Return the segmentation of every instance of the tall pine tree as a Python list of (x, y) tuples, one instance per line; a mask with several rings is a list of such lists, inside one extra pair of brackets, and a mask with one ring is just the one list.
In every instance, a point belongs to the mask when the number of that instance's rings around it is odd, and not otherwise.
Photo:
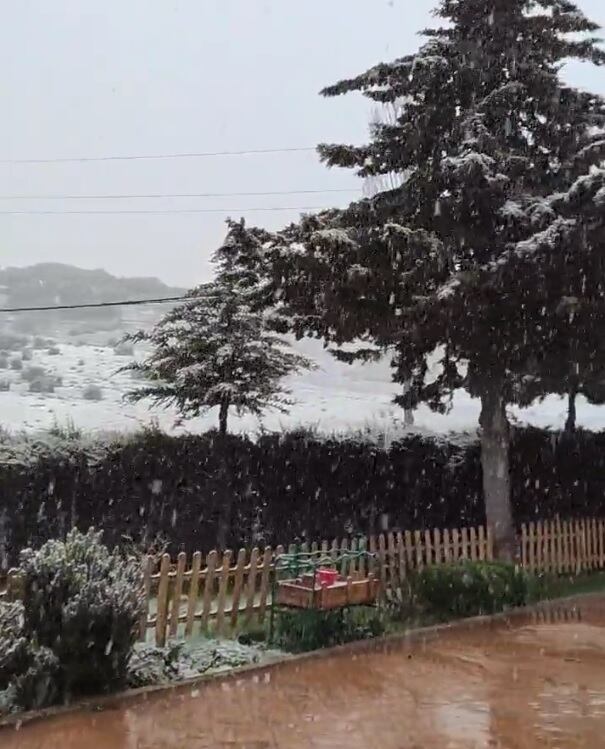
[(308, 360), (291, 351), (287, 341), (270, 332), (263, 298), (264, 292), (256, 268), (259, 248), (269, 235), (258, 229), (247, 230), (243, 221), (230, 223), (227, 238), (214, 257), (217, 273), (214, 281), (194, 288), (188, 294), (188, 300), (169, 311), (155, 327), (148, 331), (143, 330), (129, 337), (130, 341), (147, 343), (152, 350), (145, 360), (128, 365), (125, 369), (136, 372), (145, 382), (128, 394), (131, 400), (151, 399), (155, 404), (176, 407), (182, 418), (191, 418), (218, 407), (219, 432), (224, 435), (227, 431), (229, 410), (260, 415), (267, 407), (286, 411), (289, 403), (282, 381), (288, 374), (313, 366)]
[[(559, 78), (560, 65), (570, 57), (602, 65), (605, 55), (589, 34), (597, 29), (569, 0), (443, 0), (435, 13), (449, 25), (424, 32), (428, 40), (419, 51), (323, 90), (327, 97), (356, 91), (378, 103), (403, 102), (397, 122), (374, 126), (368, 146), (322, 145), (318, 151), (328, 165), (355, 169), (361, 178), (393, 173), (405, 174), (404, 184), (339, 210), (308, 217), (281, 233), (269, 256), (280, 299), (289, 305), (298, 334), (315, 335), (336, 346), (356, 340), (357, 350), (339, 351), (340, 358), (375, 357), (379, 351), (395, 346), (394, 379), (413, 384), (401, 404), (424, 401), (436, 408), (446, 408), (454, 389), (462, 387), (481, 399), (481, 447), (486, 514), (501, 558), (511, 558), (515, 548), (509, 484), (509, 427), (505, 406), (519, 401), (527, 376), (539, 377), (553, 359), (539, 352), (556, 350), (556, 320), (566, 302), (561, 298), (578, 274), (577, 258), (555, 250), (567, 246), (570, 226), (580, 218), (563, 217), (550, 195), (567, 191), (573, 182), (604, 157), (603, 125), (605, 108), (600, 98), (567, 86)], [(427, 382), (428, 359), (438, 353), (442, 363), (436, 380)]]

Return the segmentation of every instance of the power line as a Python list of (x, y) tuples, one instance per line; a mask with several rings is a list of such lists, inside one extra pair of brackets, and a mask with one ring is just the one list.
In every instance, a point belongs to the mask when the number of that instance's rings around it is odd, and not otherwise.
[(147, 155), (114, 155), (95, 157), (72, 157), (25, 159), (0, 159), (0, 164), (10, 165), (23, 164), (81, 163), (116, 161), (157, 160), (192, 158), (201, 158), (256, 155), (305, 152), (315, 151), (316, 147), (288, 147), (284, 148), (250, 149), (229, 151), (170, 153)]
[(164, 297), (152, 299), (134, 300), (127, 300), (111, 302), (105, 302), (47, 306), (20, 307), (8, 308), (0, 308), (0, 313), (36, 312), (41, 311), (70, 310), (86, 309), (123, 306), (136, 306), (152, 304), (160, 304), (194, 300), (202, 297), (188, 296), (177, 296), (175, 297)]
[(65, 195), (50, 195), (46, 194), (34, 195), (0, 195), (0, 200), (92, 200), (137, 199), (182, 198), (210, 198), (265, 196), (298, 195), (332, 193), (359, 193), (360, 189), (352, 188), (328, 188), (324, 189), (290, 190), (272, 191), (227, 192), (221, 193), (165, 193), (131, 194)]
[(0, 215), (135, 215), (168, 214), (208, 214), (219, 213), (234, 214), (252, 212), (306, 211), (327, 209), (332, 206), (279, 206), (281, 207), (213, 208), (185, 209), (160, 209), (96, 210), (1, 210)]

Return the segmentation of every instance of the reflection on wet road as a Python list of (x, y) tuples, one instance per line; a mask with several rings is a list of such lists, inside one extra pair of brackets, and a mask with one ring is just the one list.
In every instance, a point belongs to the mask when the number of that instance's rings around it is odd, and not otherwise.
[(277, 748), (300, 749), (332, 747), (392, 749), (468, 749), (474, 747), (497, 747), (501, 749), (578, 748), (594, 749), (605, 745), (605, 599), (587, 599), (562, 612), (490, 625), (455, 627), (419, 642), (391, 644), (356, 652), (343, 652), (323, 658), (287, 664), (255, 674), (154, 696), (100, 712), (79, 712), (0, 732), (0, 747), (26, 749), (126, 749)]

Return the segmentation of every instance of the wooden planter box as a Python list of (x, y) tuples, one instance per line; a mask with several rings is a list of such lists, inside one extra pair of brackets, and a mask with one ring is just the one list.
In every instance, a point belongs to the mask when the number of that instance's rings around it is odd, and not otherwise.
[(367, 578), (340, 580), (329, 586), (321, 586), (316, 583), (313, 587), (313, 575), (307, 575), (295, 580), (286, 580), (278, 582), (276, 594), (276, 604), (284, 606), (305, 609), (332, 610), (351, 605), (371, 605), (376, 601), (379, 585), (378, 581), (371, 576)]

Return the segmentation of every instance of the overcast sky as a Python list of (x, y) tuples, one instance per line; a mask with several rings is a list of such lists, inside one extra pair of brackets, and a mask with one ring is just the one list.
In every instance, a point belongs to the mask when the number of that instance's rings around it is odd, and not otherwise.
[[(314, 146), (321, 141), (362, 142), (366, 134), (370, 106), (359, 96), (327, 100), (317, 96), (323, 86), (362, 71), (374, 63), (413, 51), (420, 44), (415, 32), (430, 23), (433, 0), (21, 0), (3, 3), (0, 42), (2, 116), (0, 120), (0, 160), (196, 152)], [(346, 204), (355, 192), (261, 197), (254, 196), (148, 200), (0, 200), (0, 211), (33, 210), (81, 210), (226, 209), (225, 214), (129, 215), (0, 215), (0, 265), (23, 265), (51, 260), (92, 268), (101, 267), (119, 275), (156, 275), (171, 283), (190, 285), (209, 277), (208, 257), (224, 235), (224, 217), (241, 215), (241, 208)], [(214, 193), (262, 191), (360, 189), (359, 181), (348, 172), (321, 167), (313, 152), (284, 154), (70, 164), (0, 164), (0, 195), (83, 195), (149, 193)], [(605, 94), (605, 71), (576, 65), (565, 74), (576, 84)], [(274, 228), (297, 217), (298, 210), (245, 214), (248, 220)], [(579, 5), (594, 19), (605, 24), (605, 0), (579, 0)]]

